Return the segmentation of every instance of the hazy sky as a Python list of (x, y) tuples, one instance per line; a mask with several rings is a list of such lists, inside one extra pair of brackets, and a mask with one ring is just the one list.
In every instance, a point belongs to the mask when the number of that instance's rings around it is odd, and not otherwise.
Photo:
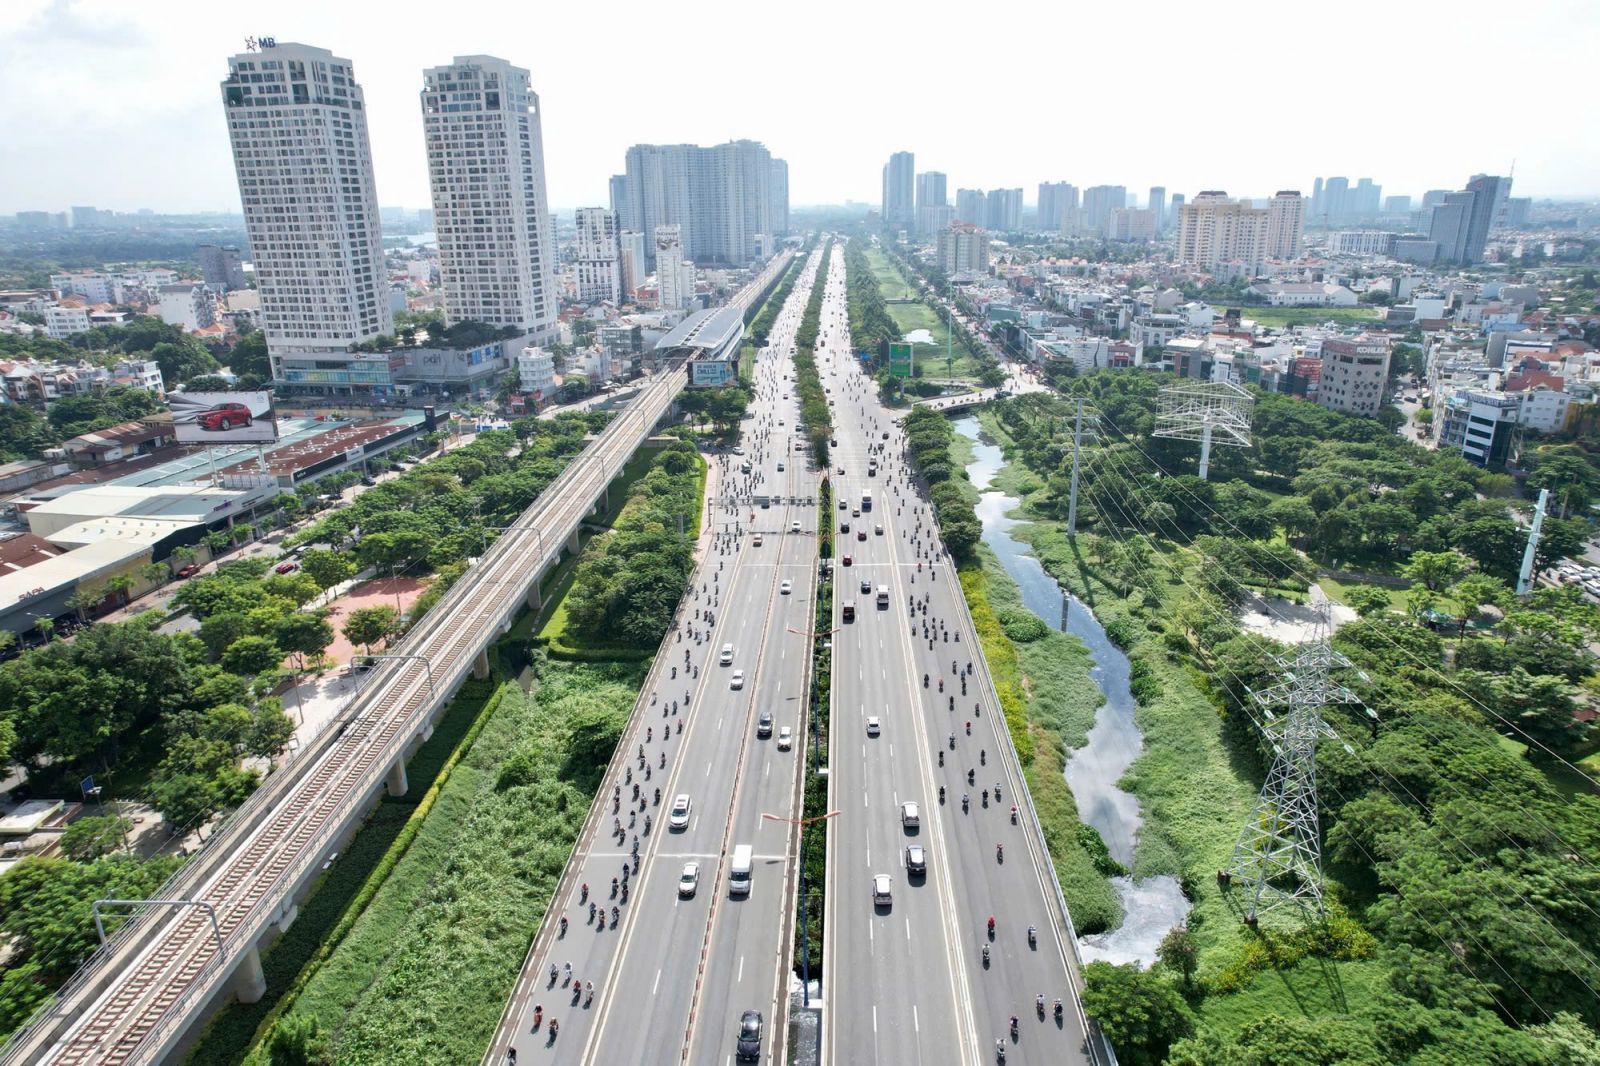
[(529, 69), (542, 102), (548, 193), (557, 209), (607, 204), (607, 176), (621, 170), (627, 145), (757, 139), (789, 162), (793, 205), (879, 199), (881, 166), (892, 150), (914, 150), (918, 170), (945, 170), (950, 187), (1022, 186), (1031, 204), (1039, 180), (1124, 184), (1141, 195), (1153, 183), (1191, 196), (1204, 187), (1253, 196), (1310, 185), (1317, 175), (1371, 176), (1390, 194), (1459, 186), (1474, 172), (1504, 173), (1515, 159), (1518, 195), (1600, 194), (1600, 138), (1580, 87), (1600, 46), (1600, 5), (1594, 0), (1299, 2), (1136, 3), (808, 0), (799, 3), (517, 0), (280, 0), (252, 6), (200, 0), (3, 0), (0, 20), (0, 213), (86, 204), (123, 210), (239, 210), (218, 85), (250, 34), (317, 45), (351, 59), (366, 95), (380, 203), (416, 207), (429, 205), (418, 96), (422, 69), (461, 54), (493, 53)]

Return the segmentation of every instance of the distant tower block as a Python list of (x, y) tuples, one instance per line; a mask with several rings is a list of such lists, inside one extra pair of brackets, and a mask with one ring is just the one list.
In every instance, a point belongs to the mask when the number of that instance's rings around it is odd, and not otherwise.
[(1194, 381), (1165, 387), (1160, 390), (1161, 412), (1157, 418), (1154, 436), (1200, 441), (1199, 477), (1203, 480), (1207, 477), (1212, 443), (1249, 448), (1251, 441), (1250, 430), (1253, 399), (1245, 389), (1228, 382), (1206, 382)]

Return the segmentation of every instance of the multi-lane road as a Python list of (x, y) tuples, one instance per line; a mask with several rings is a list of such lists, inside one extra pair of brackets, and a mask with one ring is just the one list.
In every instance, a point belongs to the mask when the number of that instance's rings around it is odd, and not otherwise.
[[(737, 452), (715, 454), (709, 545), (650, 675), (590, 817), (486, 1057), (486, 1063), (726, 1063), (735, 1057), (739, 1018), (746, 1009), (761, 1012), (764, 1027), (761, 1061), (775, 1061), (783, 1046), (797, 836), (791, 819), (798, 814), (817, 557), (817, 474), (799, 450), (798, 406), (789, 351), (822, 256), (812, 254), (757, 359), (754, 395)], [(745, 844), (753, 857), (749, 894), (733, 896), (728, 882), (734, 851)], [(680, 794), (691, 804), (682, 829), (669, 828), (669, 811)], [(691, 896), (682, 884), (689, 863), (699, 875)], [(770, 713), (770, 733), (759, 720)]]
[[(927, 499), (917, 491), (903, 458), (901, 431), (852, 356), (843, 296), (831, 290), (824, 305), (818, 363), (835, 406), (834, 486), (842, 508), (830, 516), (839, 529), (830, 766), (830, 821), (823, 1022), (824, 1062), (967, 1063), (1039, 1063), (1089, 1062), (1094, 1057), (1077, 999), (1076, 951), (1039, 833), (1025, 799), (1013, 822), (1022, 783), (951, 563), (942, 551)], [(877, 874), (890, 877), (889, 901), (878, 901), (872, 887)], [(908, 847), (920, 846), (926, 874), (908, 870)], [(919, 826), (905, 825), (907, 802), (917, 804)], [(844, 621), (843, 608), (853, 600), (856, 619)], [(1064, 1002), (1059, 1021), (1053, 1010), (1057, 996)]]
[[(293, 920), (293, 902), (380, 787), (404, 789), (404, 757), (470, 671), (487, 669), (484, 651), (522, 607), (522, 595), (560, 553), (563, 543), (679, 394), (687, 379), (682, 365), (671, 365), (649, 380), (629, 407), (567, 468), (376, 669), (351, 705), (214, 833), (159, 895), (184, 905), (147, 908), (123, 927), (5, 1047), (4, 1062), (117, 1064), (160, 1061), (230, 979), (243, 996), (259, 996), (263, 983), (255, 944), (268, 927)], [(742, 304), (753, 298), (788, 261), (781, 255), (735, 301)]]

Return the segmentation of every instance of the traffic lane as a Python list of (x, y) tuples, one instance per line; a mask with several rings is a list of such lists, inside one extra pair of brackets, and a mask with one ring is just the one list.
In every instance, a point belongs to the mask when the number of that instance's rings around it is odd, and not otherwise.
[[(735, 664), (728, 667), (715, 666), (722, 636), (751, 629), (752, 597), (739, 595), (748, 580), (760, 580), (751, 569), (736, 566), (727, 586), (731, 602), (729, 611), (718, 610), (708, 638), (690, 650), (691, 660), (698, 658), (702, 676), (692, 681), (690, 709), (685, 727), (688, 740), (663, 792), (661, 807), (655, 809), (656, 825), (643, 847), (640, 872), (631, 895), (654, 901), (656, 892), (674, 891), (681, 868), (680, 854), (711, 856), (702, 868), (702, 885), (714, 880), (720, 862), (722, 821), (704, 818), (705, 811), (725, 808), (733, 787), (733, 773), (740, 737), (726, 728), (731, 702), (729, 684), (733, 669), (738, 669), (738, 648), (735, 644)], [(615, 983), (602, 998), (603, 1010), (614, 999), (629, 1004), (648, 994), (664, 1016), (684, 1016), (690, 991), (674, 984), (653, 993), (641, 987), (646, 975), (665, 968), (669, 955), (662, 955), (665, 946), (648, 936), (641, 942), (634, 938), (643, 916), (630, 909), (622, 926), (622, 948), (610, 975)], [(674, 832), (663, 823), (674, 796), (680, 792), (691, 796), (691, 816), (687, 829)], [(605, 1026), (594, 1042), (603, 1050), (598, 1061), (613, 1061), (606, 1050), (617, 1026)], [(696, 602), (708, 603), (709, 594), (700, 593)], [(675, 856), (663, 861), (658, 855)]]

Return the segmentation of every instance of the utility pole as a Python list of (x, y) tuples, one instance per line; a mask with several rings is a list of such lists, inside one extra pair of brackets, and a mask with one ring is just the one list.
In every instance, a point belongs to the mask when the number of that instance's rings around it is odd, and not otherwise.
[(1068, 526), (1069, 539), (1076, 536), (1076, 516), (1078, 499), (1084, 401), (1080, 398), (1076, 402), (1076, 412), (1074, 430), (1074, 441), (1070, 488)]
[(1540, 491), (1520, 569), (1516, 590), (1516, 594), (1521, 598), (1530, 595), (1537, 547), (1549, 499), (1549, 489), (1544, 487)]
[[(1227, 870), (1218, 872), (1218, 881), (1226, 888), (1235, 876), (1248, 896), (1244, 921), (1255, 926), (1261, 914), (1287, 903), (1323, 913), (1323, 893), (1316, 772), (1317, 741), (1337, 736), (1323, 718), (1323, 708), (1331, 704), (1360, 704), (1357, 695), (1331, 677), (1332, 670), (1351, 667), (1348, 659), (1331, 647), (1325, 603), (1313, 638), (1291, 656), (1276, 658), (1284, 681), (1250, 694), (1268, 720), (1260, 726), (1272, 744), (1274, 758), (1249, 820), (1240, 833)], [(1284, 715), (1275, 715), (1273, 708), (1287, 709)]]

